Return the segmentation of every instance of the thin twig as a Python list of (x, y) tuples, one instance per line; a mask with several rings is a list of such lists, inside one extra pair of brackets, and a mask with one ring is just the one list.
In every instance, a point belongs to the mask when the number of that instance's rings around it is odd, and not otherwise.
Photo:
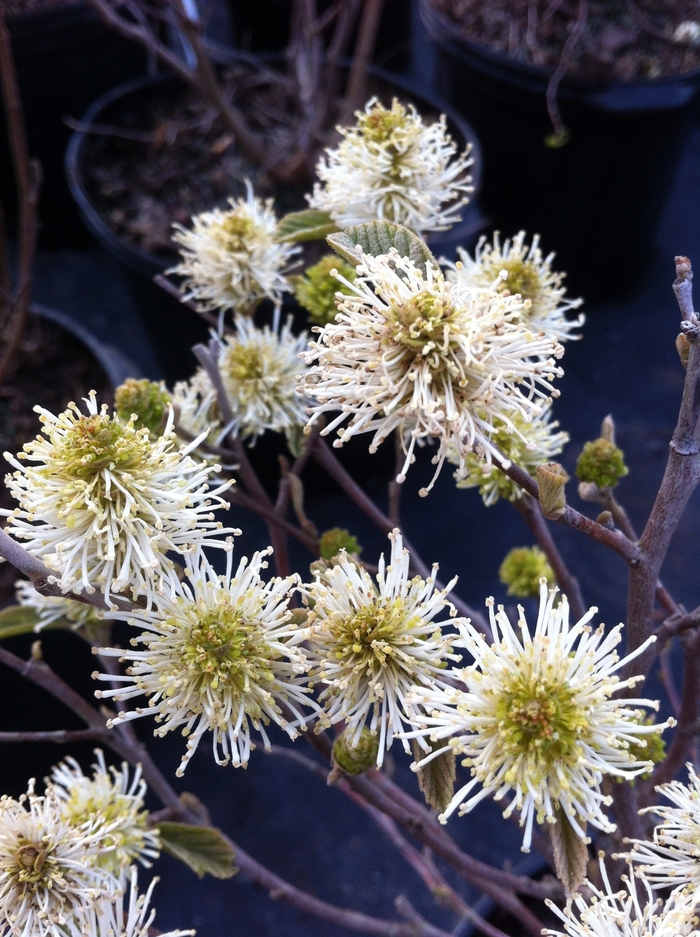
[(364, 104), (366, 97), (366, 84), (368, 69), (374, 50), (384, 4), (384, 0), (365, 0), (361, 16), (351, 69), (348, 81), (346, 100), (341, 116), (340, 123), (346, 125), (352, 122), (352, 117), (356, 109)]
[(103, 740), (111, 731), (105, 727), (101, 728), (93, 728), (74, 730), (32, 731), (0, 732), (0, 743), (47, 743), (66, 744), (86, 741)]
[(529, 495), (525, 494), (520, 498), (516, 499), (513, 503), (534, 535), (540, 547), (547, 557), (559, 585), (569, 601), (574, 619), (578, 621), (583, 617), (587, 610), (583, 599), (578, 581), (571, 573), (565, 563), (552, 537), (538, 502)]
[(182, 294), (178, 287), (173, 283), (163, 274), (158, 274), (153, 277), (153, 282), (171, 296), (176, 299), (200, 317), (210, 325), (218, 330), (219, 322), (218, 318), (211, 313), (205, 310), (201, 310), (193, 301), (184, 299)]

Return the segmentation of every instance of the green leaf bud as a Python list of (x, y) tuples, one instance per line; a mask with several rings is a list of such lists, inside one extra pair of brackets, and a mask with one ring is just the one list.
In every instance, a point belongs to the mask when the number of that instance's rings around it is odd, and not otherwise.
[(316, 264), (306, 270), (304, 274), (292, 277), (290, 279), (295, 297), (316, 324), (323, 326), (334, 321), (337, 310), (335, 303), (336, 294), (340, 292), (348, 296), (352, 292), (329, 272), (334, 269), (349, 282), (354, 281), (356, 275), (355, 268), (334, 254), (327, 254)]
[(167, 411), (171, 398), (164, 384), (143, 379), (135, 379), (129, 378), (115, 390), (115, 409), (120, 420), (127, 423), (132, 415), (136, 416), (135, 426), (140, 427), (146, 427), (155, 436), (161, 435)]
[(585, 444), (576, 464), (576, 474), (580, 481), (595, 484), (600, 488), (613, 488), (621, 478), (628, 474), (628, 469), (624, 462), (624, 454), (614, 443), (601, 437)]
[[(635, 741), (629, 744), (628, 753), (634, 760), (652, 762), (654, 766), (664, 761), (666, 754), (666, 744), (659, 730), (640, 737)], [(637, 724), (650, 726), (654, 725), (654, 716), (638, 711)], [(651, 775), (653, 768), (638, 777), (642, 779), (648, 779)], [(623, 782), (623, 778), (616, 778), (617, 782)]]
[(508, 586), (507, 594), (520, 597), (538, 597), (540, 589), (540, 579), (544, 578), (550, 583), (555, 583), (555, 576), (546, 556), (538, 546), (516, 548), (510, 551), (502, 562), (499, 571), (500, 582)]
[(362, 552), (362, 548), (353, 534), (352, 536), (346, 529), (336, 527), (325, 531), (321, 536), (319, 542), (319, 553), (322, 559), (329, 561), (343, 550), (350, 554), (358, 555)]
[(372, 734), (366, 726), (362, 730), (358, 744), (354, 747), (349, 747), (345, 731), (335, 739), (332, 751), (333, 766), (348, 775), (360, 775), (376, 764), (379, 743), (376, 734)]

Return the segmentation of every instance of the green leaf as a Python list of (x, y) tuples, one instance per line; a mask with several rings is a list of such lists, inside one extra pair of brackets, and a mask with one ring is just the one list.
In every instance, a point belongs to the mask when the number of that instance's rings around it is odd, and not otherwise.
[(358, 244), (365, 253), (374, 256), (387, 253), (391, 247), (395, 248), (400, 255), (409, 258), (425, 273), (427, 264), (431, 264), (437, 271), (438, 264), (426, 244), (415, 234), (404, 226), (381, 221), (377, 221), (354, 226), (336, 234), (330, 234), (326, 239), (328, 244), (341, 256), (350, 263), (357, 265), (358, 259), (355, 249)]
[(588, 850), (586, 844), (575, 831), (563, 809), (559, 806), (556, 811), (556, 823), (549, 826), (553, 848), (553, 852), (556, 872), (568, 896), (576, 892), (585, 879), (588, 860)]
[(219, 830), (214, 828), (174, 822), (162, 822), (157, 827), (163, 850), (186, 864), (201, 878), (208, 873), (214, 877), (223, 879), (232, 877), (237, 871), (234, 864), (235, 855), (232, 847)]
[[(438, 756), (417, 771), (419, 787), (425, 798), (427, 804), (441, 812), (447, 808), (454, 794), (454, 785), (456, 774), (455, 754), (453, 750), (449, 750)], [(412, 747), (414, 758), (418, 761), (428, 754), (420, 748), (415, 739), (412, 739)]]
[(320, 240), (339, 230), (328, 212), (310, 209), (287, 214), (278, 222), (276, 240), (281, 243)]
[[(12, 605), (0, 611), (0, 640), (33, 632), (40, 619), (38, 613), (28, 606)], [(62, 617), (46, 626), (41, 630), (72, 629), (75, 625), (66, 618)]]

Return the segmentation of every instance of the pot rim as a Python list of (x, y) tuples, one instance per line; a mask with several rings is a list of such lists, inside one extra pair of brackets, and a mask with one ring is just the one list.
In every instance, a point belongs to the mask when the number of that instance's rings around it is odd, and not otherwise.
[[(71, 134), (65, 156), (65, 171), (69, 189), (90, 232), (103, 244), (107, 242), (115, 255), (128, 266), (149, 277), (164, 273), (175, 261), (144, 250), (129, 243), (114, 232), (95, 207), (84, 182), (84, 169), (88, 133), (77, 129)], [(481, 182), (483, 167), (482, 153), (478, 138), (470, 123), (453, 107), (438, 96), (420, 89), (417, 82), (382, 68), (371, 66), (368, 71), (370, 75), (393, 86), (404, 94), (428, 105), (430, 109), (446, 116), (449, 124), (460, 133), (466, 145), (470, 143), (473, 163), (470, 168), (474, 192), (463, 212), (462, 221), (445, 231), (434, 233), (433, 242), (438, 249), (441, 243), (458, 235), (466, 239), (473, 232), (481, 229), (483, 225), (476, 201)], [(81, 118), (82, 123), (92, 123), (105, 109), (118, 100), (136, 92), (155, 86), (179, 83), (185, 84), (184, 79), (172, 72), (168, 71), (153, 75), (133, 79), (115, 87), (93, 102)], [(230, 49), (230, 65), (237, 61), (281, 61), (283, 56), (272, 53), (265, 55), (237, 54), (237, 50)], [(464, 231), (459, 233), (460, 226), (464, 226)]]
[[(511, 71), (531, 82), (541, 83), (544, 90), (555, 70), (521, 61), (466, 37), (444, 12), (436, 8), (431, 0), (418, 0), (421, 19), (428, 31), (431, 39), (438, 44), (447, 46), (458, 55), (465, 51), (487, 64)], [(624, 80), (616, 79), (596, 79), (565, 75), (559, 89), (598, 93), (621, 88), (627, 92), (666, 88), (680, 84), (692, 86), (697, 90), (700, 86), (700, 67), (677, 75), (656, 78)]]

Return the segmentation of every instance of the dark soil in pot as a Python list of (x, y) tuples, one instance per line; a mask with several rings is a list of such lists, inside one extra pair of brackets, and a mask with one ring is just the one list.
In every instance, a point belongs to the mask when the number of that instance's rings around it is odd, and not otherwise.
[(437, 74), (439, 91), (472, 122), (484, 149), (484, 182), (480, 198), (485, 212), (506, 237), (523, 228), (541, 235), (543, 250), (557, 252), (557, 268), (569, 271), (569, 290), (589, 300), (606, 297), (635, 284), (653, 253), (656, 229), (672, 183), (679, 158), (700, 104), (700, 70), (675, 78), (623, 81), (566, 77), (560, 85), (557, 98), (563, 122), (571, 133), (567, 143), (557, 148), (545, 146), (545, 139), (553, 132), (545, 98), (552, 69), (524, 63), (472, 41), (430, 0), (422, 0), (421, 13), (438, 50)]
[[(63, 157), (71, 131), (64, 121), (65, 116), (79, 117), (96, 96), (104, 93), (116, 84), (145, 73), (146, 59), (140, 49), (108, 28), (83, 0), (60, 2), (53, 0), (2, 0), (12, 42), (25, 118), (30, 154), (41, 162), (43, 175), (40, 203), (40, 243), (46, 247), (77, 247), (86, 245), (89, 240), (67, 186), (63, 169)], [(16, 211), (14, 178), (8, 149), (4, 110), (0, 107), (0, 197), (11, 227)]]
[[(39, 415), (32, 409), (37, 405), (55, 413), (63, 411), (71, 400), (79, 403), (92, 390), (96, 390), (98, 402), (112, 403), (113, 387), (106, 371), (89, 348), (68, 329), (42, 316), (30, 315), (15, 374), (0, 389), (0, 452), (9, 451), (14, 454), (39, 433), (41, 426)], [(14, 595), (14, 583), (18, 576), (17, 571), (6, 562), (0, 565), (0, 608)], [(0, 507), (12, 510), (17, 504), (3, 484), (0, 488)], [(12, 469), (5, 463), (8, 473)]]

